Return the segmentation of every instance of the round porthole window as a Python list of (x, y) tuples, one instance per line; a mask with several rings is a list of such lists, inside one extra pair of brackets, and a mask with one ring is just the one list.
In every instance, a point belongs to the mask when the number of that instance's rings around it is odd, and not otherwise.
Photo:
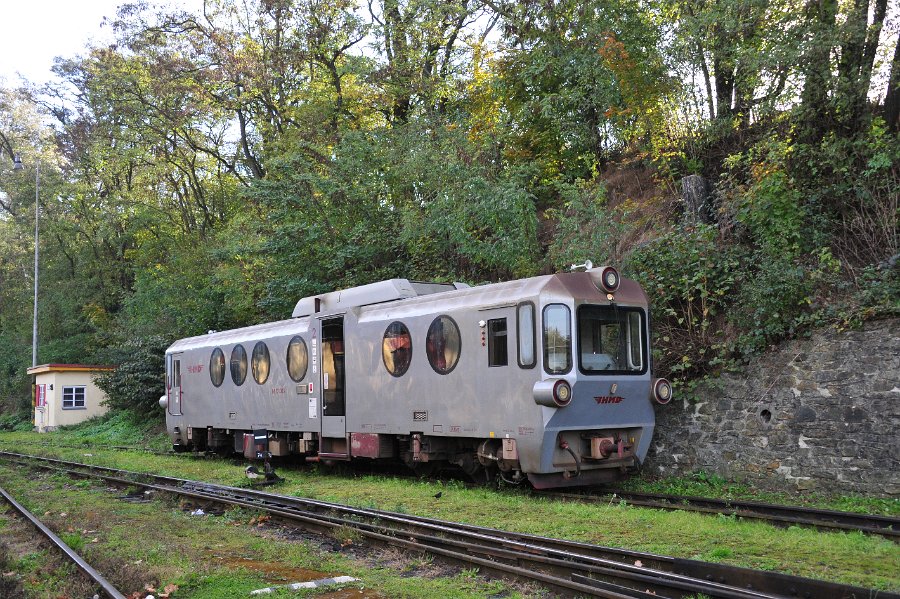
[(231, 352), (230, 365), (230, 370), (232, 379), (235, 385), (239, 386), (243, 384), (246, 378), (248, 364), (246, 351), (242, 345), (236, 345)]
[(411, 362), (412, 350), (411, 336), (407, 326), (398, 321), (390, 324), (384, 334), (382, 350), (384, 364), (388, 372), (395, 377), (399, 377), (406, 373)]
[(301, 336), (295, 336), (289, 342), (286, 359), (289, 376), (293, 381), (298, 382), (302, 381), (306, 375), (308, 367), (308, 354), (307, 345)]
[(260, 341), (254, 347), (251, 360), (251, 369), (254, 380), (259, 384), (264, 384), (269, 376), (270, 366), (270, 356), (268, 348), (264, 342)]
[(221, 386), (224, 380), (225, 374), (225, 357), (223, 351), (219, 348), (215, 348), (212, 353), (209, 365), (209, 372), (211, 381), (214, 386), (217, 387)]
[(454, 369), (459, 359), (461, 348), (461, 340), (459, 328), (453, 319), (445, 315), (436, 318), (429, 327), (426, 339), (426, 353), (431, 366), (438, 374), (448, 374)]

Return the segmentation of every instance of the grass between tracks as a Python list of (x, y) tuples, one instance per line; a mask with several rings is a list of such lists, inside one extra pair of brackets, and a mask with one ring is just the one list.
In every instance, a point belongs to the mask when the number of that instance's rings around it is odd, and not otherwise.
[[(900, 545), (881, 538), (855, 533), (821, 532), (800, 527), (778, 528), (762, 523), (732, 517), (712, 516), (687, 512), (670, 512), (633, 507), (614, 502), (598, 505), (565, 503), (516, 491), (499, 492), (488, 488), (469, 488), (455, 481), (426, 481), (346, 472), (336, 473), (315, 467), (280, 468), (278, 472), (288, 480), (268, 489), (278, 493), (429, 516), (549, 536), (553, 536), (676, 556), (773, 570), (878, 589), (900, 590)], [(246, 487), (241, 463), (222, 459), (197, 459), (95, 449), (87, 450), (31, 445), (17, 447), (27, 453), (39, 453), (101, 465), (212, 481)], [(39, 436), (20, 433), (0, 433), (0, 448), (16, 450), (18, 442), (33, 440)], [(65, 444), (65, 434), (40, 436), (41, 441), (53, 439)], [(699, 488), (692, 487), (680, 493), (710, 495)], [(428, 597), (443, 594), (428, 587), (421, 596)], [(439, 499), (433, 497), (439, 490), (443, 493)]]
[[(143, 504), (114, 499), (125, 494), (96, 481), (76, 481), (62, 475), (31, 471), (0, 462), (0, 484), (40, 518), (121, 591), (145, 597), (150, 591), (158, 597), (205, 599), (245, 597), (254, 589), (340, 575), (354, 576), (360, 581), (316, 590), (293, 592), (282, 590), (270, 596), (314, 596), (347, 599), (381, 597), (397, 598), (440, 597), (454, 598), (539, 596), (539, 590), (515, 589), (501, 581), (488, 581), (474, 571), (439, 567), (426, 557), (403, 555), (396, 551), (367, 549), (356, 545), (352, 533), (320, 541), (271, 524), (267, 519), (247, 510), (232, 509), (219, 516), (191, 516), (191, 506), (176, 499), (160, 498)], [(39, 598), (90, 597), (90, 586), (79, 580), (71, 566), (60, 562), (52, 549), (38, 547), (36, 537), (10, 548), (10, 527), (21, 527), (11, 510), (0, 506), (0, 555), (4, 571), (0, 575), (0, 587), (20, 593), (1, 596)]]
[(643, 492), (737, 500), (750, 500), (777, 504), (805, 506), (867, 514), (894, 516), (900, 516), (900, 500), (894, 499), (847, 494), (831, 496), (819, 493), (792, 494), (762, 491), (748, 484), (729, 481), (721, 477), (702, 472), (683, 477), (670, 477), (659, 479), (636, 477), (624, 482), (620, 487), (624, 490)]

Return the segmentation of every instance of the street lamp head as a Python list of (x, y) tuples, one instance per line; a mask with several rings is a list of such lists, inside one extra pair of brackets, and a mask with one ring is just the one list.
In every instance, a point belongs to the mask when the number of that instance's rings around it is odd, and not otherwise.
[(13, 170), (15, 171), (19, 171), (24, 169), (23, 163), (22, 163), (21, 159), (20, 154), (16, 153), (14, 157), (14, 165)]

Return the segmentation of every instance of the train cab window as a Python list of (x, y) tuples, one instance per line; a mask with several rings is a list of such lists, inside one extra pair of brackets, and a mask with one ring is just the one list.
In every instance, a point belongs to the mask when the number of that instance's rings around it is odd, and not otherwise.
[(461, 338), (459, 328), (453, 319), (445, 315), (436, 318), (430, 326), (426, 338), (426, 353), (431, 367), (439, 374), (448, 374), (454, 369), (459, 359), (461, 348)]
[(384, 364), (388, 372), (395, 377), (399, 377), (405, 374), (411, 362), (412, 350), (411, 336), (407, 326), (396, 320), (389, 325), (384, 334), (382, 350)]
[(543, 309), (543, 337), (544, 367), (546, 372), (551, 375), (564, 374), (570, 371), (572, 363), (571, 350), (572, 345), (571, 326), (571, 313), (569, 308), (562, 304), (550, 304)]
[(536, 365), (535, 346), (535, 308), (532, 303), (528, 302), (519, 304), (517, 308), (517, 326), (518, 360), (519, 366), (523, 368), (532, 368)]
[(508, 363), (507, 329), (506, 318), (492, 319), (487, 321), (488, 361), (490, 367), (499, 366), (506, 366)]
[(247, 370), (247, 354), (242, 345), (236, 345), (232, 350), (230, 362), (230, 367), (231, 377), (235, 385), (239, 386), (243, 384), (246, 378)]
[(629, 365), (632, 369), (643, 370), (643, 348), (642, 339), (641, 314), (633, 311), (628, 313), (628, 337), (627, 341), (628, 345)]
[(268, 377), (270, 369), (270, 356), (268, 348), (264, 342), (260, 341), (254, 347), (251, 360), (251, 369), (254, 380), (259, 384), (264, 384)]
[(307, 345), (301, 336), (294, 336), (289, 343), (287, 353), (287, 367), (289, 375), (293, 381), (298, 382), (302, 381), (306, 375), (308, 367), (308, 352)]
[(584, 305), (578, 309), (579, 368), (584, 374), (641, 374), (646, 371), (645, 361), (646, 351), (642, 310), (612, 306)]
[(212, 383), (215, 387), (221, 386), (224, 380), (225, 372), (225, 359), (223, 351), (219, 348), (215, 348), (212, 353), (210, 360), (209, 369), (210, 378)]

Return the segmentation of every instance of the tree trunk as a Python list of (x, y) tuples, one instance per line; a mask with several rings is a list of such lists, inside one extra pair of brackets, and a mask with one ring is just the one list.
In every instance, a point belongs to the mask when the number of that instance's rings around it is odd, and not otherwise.
[(715, 57), (713, 61), (714, 77), (716, 88), (716, 118), (726, 118), (731, 116), (733, 112), (732, 107), (732, 100), (734, 89), (735, 79), (733, 66), (730, 61), (720, 57)]
[(895, 49), (884, 105), (884, 117), (890, 131), (895, 133), (900, 132), (900, 39), (898, 39)]
[(703, 177), (699, 175), (690, 175), (682, 179), (682, 183), (684, 207), (683, 223), (688, 226), (704, 223), (708, 224), (714, 222), (713, 211), (710, 202), (710, 195), (707, 180)]
[(807, 6), (807, 17), (810, 33), (809, 37), (811, 41), (802, 58), (802, 68), (804, 75), (804, 84), (801, 94), (801, 110), (803, 125), (800, 134), (801, 141), (812, 143), (818, 141), (830, 127), (830, 112), (828, 102), (828, 95), (831, 79), (830, 53), (833, 45), (837, 10), (837, 0), (811, 0)]

